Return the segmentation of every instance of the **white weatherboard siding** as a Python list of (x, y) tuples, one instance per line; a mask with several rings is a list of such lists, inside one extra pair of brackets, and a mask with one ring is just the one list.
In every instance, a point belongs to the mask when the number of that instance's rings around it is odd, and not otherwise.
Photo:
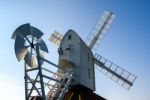
[(62, 40), (61, 44), (60, 45), (61, 50), (62, 48), (63, 54), (59, 56), (59, 63), (63, 60), (65, 59), (73, 63), (73, 67), (68, 67), (66, 68), (66, 66), (61, 66), (63, 67), (68, 70), (71, 70), (75, 72), (74, 76), (75, 84), (79, 84), (83, 85), (88, 88), (89, 88), (94, 91), (95, 89), (95, 78), (94, 67), (93, 58), (92, 60), (93, 55), (91, 51), (81, 39), (77, 34), (75, 31), (71, 30), (69, 30), (65, 35)]

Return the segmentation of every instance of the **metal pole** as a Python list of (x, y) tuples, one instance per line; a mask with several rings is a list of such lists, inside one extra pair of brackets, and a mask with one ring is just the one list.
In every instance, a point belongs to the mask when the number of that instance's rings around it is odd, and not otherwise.
[(27, 98), (28, 96), (28, 84), (27, 81), (28, 83), (27, 78), (27, 70), (26, 66), (27, 68), (26, 63), (24, 63), (24, 74), (25, 86), (25, 99), (28, 100)]
[(39, 46), (37, 44), (36, 48), (37, 54), (37, 58), (39, 70), (40, 82), (42, 94), (42, 100), (46, 100), (45, 93), (44, 85), (42, 73), (42, 69), (40, 65), (40, 60), (39, 62), (40, 58), (39, 51)]

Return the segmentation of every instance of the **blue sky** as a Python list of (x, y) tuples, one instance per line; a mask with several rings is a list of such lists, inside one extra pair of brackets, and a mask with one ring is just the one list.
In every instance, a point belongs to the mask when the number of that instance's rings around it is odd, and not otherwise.
[[(0, 57), (0, 95), (1, 99), (6, 100), (12, 99), (13, 100), (24, 100), (24, 82), (23, 78), (24, 74), (23, 69), (23, 61), (18, 62), (15, 56), (14, 49), (14, 41), (10, 39), (15, 29), (20, 25), (26, 23), (31, 23), (31, 25), (36, 27), (40, 29), (44, 34), (43, 38), (48, 46), (49, 52), (46, 56), (50, 61), (57, 63), (58, 56), (57, 54), (57, 47), (48, 41), (48, 37), (50, 36), (52, 32), (56, 30), (63, 34), (69, 29), (73, 29), (85, 40), (90, 32), (94, 26), (97, 20), (104, 10), (112, 11), (116, 14), (116, 18), (113, 23), (102, 42), (97, 52), (101, 55), (127, 70), (137, 75), (138, 77), (133, 87), (128, 91), (125, 90), (108, 78), (98, 71), (96, 71), (96, 93), (104, 97), (109, 100), (149, 100), (150, 98), (149, 92), (150, 92), (150, 77), (150, 44), (150, 30), (149, 26), (150, 20), (149, 21), (150, 15), (149, 7), (150, 3), (149, 0), (85, 0), (62, 0), (64, 1), (56, 0), (46, 0), (42, 1), (38, 0), (27, 0), (23, 1), (17, 0), (6, 0), (4, 1), (0, 1), (0, 44), (1, 48)], [(2, 99), (7, 96), (9, 98)]]

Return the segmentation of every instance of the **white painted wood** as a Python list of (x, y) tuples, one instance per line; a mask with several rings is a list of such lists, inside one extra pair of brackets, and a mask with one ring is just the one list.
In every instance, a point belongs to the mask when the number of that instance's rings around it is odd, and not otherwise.
[[(78, 35), (75, 31), (71, 30), (69, 30), (65, 35), (63, 38), (59, 48), (61, 48), (61, 49), (63, 53), (62, 55), (59, 55), (59, 66), (61, 66), (65, 69), (69, 71), (74, 71), (75, 73), (73, 77), (74, 81), (75, 80), (72, 84), (79, 84), (83, 85), (88, 88), (89, 88), (94, 91), (95, 89), (95, 79), (94, 64), (92, 51), (88, 47)], [(69, 61), (70, 63), (71, 61), (72, 66), (68, 64), (65, 67), (62, 63), (63, 60), (64, 62), (64, 59)]]

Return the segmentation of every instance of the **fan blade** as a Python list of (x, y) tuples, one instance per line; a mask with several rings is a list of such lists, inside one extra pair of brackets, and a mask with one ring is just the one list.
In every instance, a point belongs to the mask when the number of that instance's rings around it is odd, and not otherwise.
[(15, 39), (17, 35), (21, 35), (21, 36), (25, 37), (31, 34), (30, 29), (31, 31), (30, 26), (30, 24), (28, 23), (26, 24), (24, 24), (18, 27), (13, 34), (11, 38), (14, 39)]
[(31, 67), (32, 67), (31, 61), (32, 57), (32, 54), (28, 52), (24, 59), (26, 64)]
[(29, 47), (24, 46), (25, 42), (25, 41), (22, 37), (18, 35), (16, 38), (15, 43), (15, 53), (18, 60), (19, 61), (27, 54), (28, 48)]
[(19, 34), (20, 33), (18, 29), (16, 29), (11, 38), (11, 39), (15, 39), (18, 33)]
[(35, 67), (39, 66), (37, 64), (37, 60), (36, 56), (32, 56), (31, 61), (31, 66), (35, 68)]
[(24, 47), (25, 48), (20, 48), (15, 51), (16, 53), (16, 55), (19, 62), (27, 53), (28, 51), (28, 48)]
[(31, 27), (31, 31), (32, 35), (38, 39), (41, 38), (41, 37), (43, 34), (40, 30), (32, 26)]
[(39, 45), (40, 49), (41, 50), (48, 53), (48, 51), (47, 47), (45, 43), (42, 39), (37, 40), (38, 43), (36, 44)]
[(22, 48), (20, 48), (15, 51), (16, 53), (16, 55), (19, 62), (27, 53), (28, 49), (27, 47), (26, 47)]
[(94, 62), (98, 67), (96, 68), (100, 69), (100, 67), (102, 72), (113, 80), (120, 85), (126, 89), (129, 90), (131, 86), (132, 86), (134, 82), (137, 77), (138, 76), (136, 76), (133, 74), (132, 74), (124, 69), (116, 65), (103, 57), (97, 54), (96, 54), (94, 58)]
[[(26, 64), (31, 67), (33, 68), (38, 67), (38, 60), (39, 60), (39, 66), (40, 66), (45, 62), (41, 59), (38, 59), (37, 56), (35, 55), (33, 55), (29, 52), (28, 52), (24, 59)], [(44, 56), (43, 53), (40, 52), (40, 56), (43, 57)]]
[(33, 55), (29, 52), (28, 52), (24, 59), (26, 64), (31, 67), (33, 68), (37, 67), (37, 59), (35, 55)]

